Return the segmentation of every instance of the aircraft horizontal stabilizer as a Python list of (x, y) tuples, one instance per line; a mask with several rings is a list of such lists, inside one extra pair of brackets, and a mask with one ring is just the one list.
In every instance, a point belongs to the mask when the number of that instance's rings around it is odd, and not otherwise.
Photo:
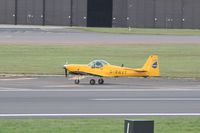
[(134, 71), (139, 72), (147, 72), (147, 70), (141, 69), (134, 69)]

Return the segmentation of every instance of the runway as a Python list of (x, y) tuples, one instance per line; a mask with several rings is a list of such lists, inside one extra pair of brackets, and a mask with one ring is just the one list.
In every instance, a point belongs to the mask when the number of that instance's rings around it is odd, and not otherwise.
[(174, 36), (166, 35), (145, 35), (123, 34), (118, 34), (104, 33), (88, 32), (74, 28), (45, 26), (24, 26), (16, 25), (18, 26), (6, 25), (0, 25), (0, 44), (34, 44), (34, 45), (39, 44), (47, 45), (51, 44), (54, 45), (58, 44), (65, 45), (74, 44), (72, 45), (81, 44), (87, 44), (85, 45), (91, 44), (95, 45), (96, 44), (116, 44), (114, 45), (123, 44), (156, 44), (160, 45), (165, 44), (163, 45), (170, 44), (195, 44), (199, 45), (200, 40), (200, 36), (178, 36), (172, 35)]
[(67, 79), (61, 76), (39, 76), (35, 77), (0, 77), (0, 117), (11, 116), (55, 116), (116, 116), (143, 115), (200, 115), (200, 81), (192, 79), (178, 79), (156, 78), (127, 78), (105, 79), (105, 85), (89, 85), (88, 79), (81, 81), (80, 85), (74, 85), (73, 81)]

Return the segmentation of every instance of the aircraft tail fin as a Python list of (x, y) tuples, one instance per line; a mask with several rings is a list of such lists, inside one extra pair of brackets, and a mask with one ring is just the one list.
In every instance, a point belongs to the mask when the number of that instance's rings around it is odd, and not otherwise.
[(149, 57), (144, 65), (142, 69), (148, 72), (149, 76), (160, 76), (160, 65), (158, 60), (158, 56), (156, 55), (153, 55), (149, 56)]

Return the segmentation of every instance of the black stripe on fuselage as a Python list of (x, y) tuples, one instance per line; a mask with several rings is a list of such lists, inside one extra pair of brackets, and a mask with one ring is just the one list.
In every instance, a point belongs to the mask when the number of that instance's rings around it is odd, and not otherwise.
[(69, 74), (76, 75), (87, 75), (94, 76), (103, 77), (103, 76), (89, 73), (82, 72), (78, 71), (73, 71), (75, 72), (69, 72)]

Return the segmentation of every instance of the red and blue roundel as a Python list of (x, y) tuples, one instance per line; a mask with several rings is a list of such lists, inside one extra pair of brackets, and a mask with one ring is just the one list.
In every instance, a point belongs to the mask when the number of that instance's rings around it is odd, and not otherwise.
[(158, 65), (158, 62), (156, 61), (152, 64), (152, 68), (156, 69)]

